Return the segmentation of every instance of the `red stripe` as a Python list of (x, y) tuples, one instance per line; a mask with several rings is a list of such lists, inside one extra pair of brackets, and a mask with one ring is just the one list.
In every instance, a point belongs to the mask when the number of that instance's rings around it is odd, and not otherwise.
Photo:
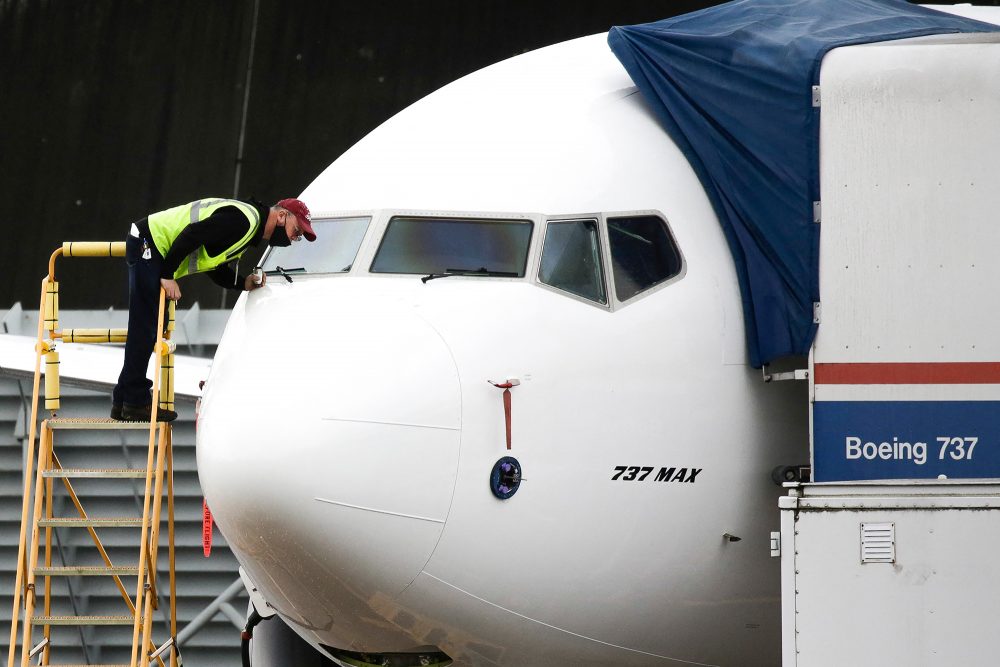
[(875, 384), (1000, 384), (1000, 362), (937, 362), (933, 363), (816, 363), (814, 370), (816, 384), (854, 384), (858, 385)]

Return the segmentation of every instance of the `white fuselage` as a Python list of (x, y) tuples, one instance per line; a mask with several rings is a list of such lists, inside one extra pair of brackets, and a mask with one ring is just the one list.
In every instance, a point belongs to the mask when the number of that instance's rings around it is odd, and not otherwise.
[[(349, 272), (269, 279), (267, 286), (241, 299), (226, 330), (207, 385), (199, 422), (198, 464), (207, 499), (228, 542), (271, 606), (308, 642), (358, 651), (389, 652), (434, 645), (463, 665), (775, 665), (779, 658), (779, 569), (769, 554), (769, 533), (779, 527), (772, 467), (808, 461), (806, 388), (789, 382), (767, 384), (747, 365), (739, 290), (730, 253), (713, 211), (692, 169), (650, 114), (600, 34), (525, 54), (454, 82), (388, 121), (336, 161), (302, 195), (318, 219), (352, 215), (372, 218)], [(665, 219), (684, 259), (681, 274), (631, 299), (602, 306), (539, 283), (537, 270), (548, 220), (603, 217), (619, 212), (654, 212)], [(523, 219), (534, 225), (524, 278), (451, 276), (423, 283), (418, 275), (368, 273), (388, 220), (400, 215)], [(516, 456), (525, 478), (514, 497), (500, 501), (490, 492), (489, 473), (499, 457)], [(511, 450), (507, 448), (502, 392), (491, 383), (519, 379), (511, 391)]]

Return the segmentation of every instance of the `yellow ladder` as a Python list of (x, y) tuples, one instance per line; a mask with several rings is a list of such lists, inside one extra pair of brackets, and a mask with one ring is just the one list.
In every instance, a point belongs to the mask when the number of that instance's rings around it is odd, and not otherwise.
[[(21, 529), (13, 601), (8, 666), (48, 665), (53, 644), (53, 626), (133, 626), (130, 667), (146, 667), (155, 661), (160, 667), (178, 667), (174, 533), (173, 467), (170, 423), (156, 423), (157, 409), (173, 409), (173, 344), (170, 339), (174, 319), (173, 302), (166, 302), (162, 288), (160, 292), (157, 332), (165, 332), (155, 346), (152, 422), (121, 422), (106, 418), (67, 419), (56, 416), (60, 407), (57, 341), (94, 343), (123, 342), (127, 335), (124, 329), (59, 329), (58, 283), (55, 279), (55, 264), (57, 257), (125, 257), (125, 242), (67, 242), (51, 254), (48, 274), (42, 279), (31, 416), (25, 465)], [(149, 430), (146, 468), (140, 469), (63, 468), (54, 448), (59, 431), (80, 429), (113, 431)], [(121, 615), (52, 615), (52, 585), (54, 577), (109, 577), (121, 594), (123, 605)], [(97, 517), (89, 515), (72, 483), (73, 479), (145, 479), (142, 517)], [(166, 492), (169, 571), (169, 612), (170, 636), (158, 647), (152, 639), (153, 610), (159, 609), (160, 598), (157, 583), (157, 565), (164, 487)], [(52, 565), (55, 529), (86, 529), (104, 565)], [(123, 565), (113, 563), (96, 529), (138, 530), (138, 562)], [(56, 479), (60, 481), (77, 514), (67, 518), (54, 516)], [(45, 407), (52, 415), (38, 425), (42, 360), (45, 364)], [(135, 576), (135, 597), (131, 596), (124, 580)], [(41, 627), (42, 639), (33, 642), (34, 628)], [(21, 659), (16, 663), (20, 625)], [(44, 549), (43, 565), (39, 565), (40, 551)]]

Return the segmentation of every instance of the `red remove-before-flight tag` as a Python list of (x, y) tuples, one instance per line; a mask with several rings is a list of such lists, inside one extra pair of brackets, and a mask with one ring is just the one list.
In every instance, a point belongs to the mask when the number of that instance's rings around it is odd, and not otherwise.
[(213, 518), (211, 512), (207, 504), (207, 501), (203, 499), (203, 553), (206, 558), (210, 556), (212, 546)]

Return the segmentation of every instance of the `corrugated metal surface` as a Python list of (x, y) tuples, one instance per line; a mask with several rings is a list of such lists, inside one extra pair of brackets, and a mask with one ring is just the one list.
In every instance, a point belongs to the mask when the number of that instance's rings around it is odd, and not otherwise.
[[(180, 417), (174, 428), (175, 482), (177, 525), (178, 616), (180, 629), (238, 577), (237, 562), (216, 530), (211, 558), (203, 558), (201, 533), (202, 497), (195, 464), (193, 404), (179, 404)], [(2, 655), (6, 656), (21, 509), (24, 405), (17, 380), (0, 377), (0, 636)], [(56, 451), (65, 467), (123, 468), (144, 466), (147, 442), (146, 432), (61, 431), (57, 434)], [(131, 641), (131, 627), (111, 628), (59, 628), (54, 631), (52, 662), (128, 663)], [(123, 601), (111, 582), (104, 577), (58, 577), (54, 587), (56, 603), (53, 613), (107, 615), (126, 613)], [(186, 667), (223, 667), (239, 665), (239, 633), (230, 620), (220, 614), (182, 648)], [(142, 480), (120, 479), (84, 479), (73, 482), (89, 513), (96, 516), (119, 516), (141, 514)], [(63, 388), (61, 416), (105, 416), (109, 406), (109, 397), (101, 393)], [(99, 564), (99, 558), (86, 530), (61, 528), (57, 532), (68, 564)], [(136, 562), (135, 533), (128, 529), (104, 529), (99, 532), (115, 563)], [(165, 639), (162, 611), (157, 614), (161, 634)], [(30, 400), (31, 382), (20, 383)], [(67, 502), (63, 516), (72, 516), (73, 507)], [(246, 601), (235, 600), (234, 607), (244, 610)], [(68, 586), (73, 588), (76, 611), (70, 599)], [(162, 548), (160, 563), (166, 563), (166, 549)], [(87, 644), (87, 656), (81, 651), (81, 641)], [(57, 555), (52, 565), (63, 565)]]

